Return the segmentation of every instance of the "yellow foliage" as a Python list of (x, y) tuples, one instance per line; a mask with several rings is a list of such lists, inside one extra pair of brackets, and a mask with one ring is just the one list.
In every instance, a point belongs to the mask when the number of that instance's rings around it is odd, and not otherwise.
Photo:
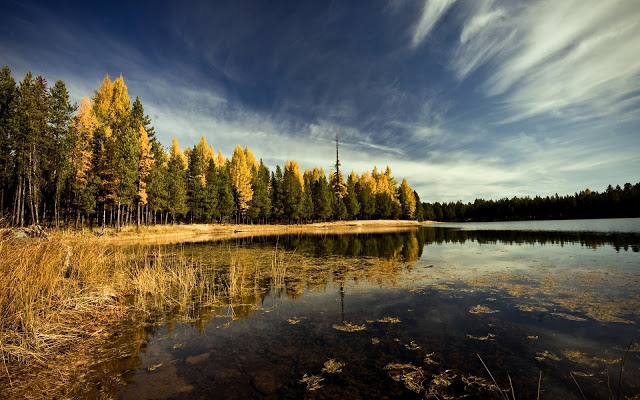
[(178, 157), (182, 158), (183, 162), (183, 164), (186, 169), (187, 163), (187, 158), (183, 151), (180, 150), (178, 142), (176, 137), (174, 135), (172, 142), (170, 153), (171, 157)]
[(286, 164), (285, 165), (285, 170), (290, 169), (294, 174), (299, 181), (302, 189), (304, 190), (304, 179), (300, 171), (300, 168), (297, 162), (292, 160), (287, 160)]
[(77, 135), (77, 139), (70, 153), (70, 161), (75, 177), (76, 183), (81, 187), (85, 187), (87, 183), (87, 174), (91, 167), (93, 154), (91, 150), (91, 144), (94, 132), (98, 126), (98, 122), (93, 109), (93, 105), (90, 99), (86, 96), (82, 99), (77, 116), (72, 120), (72, 125), (75, 129)]
[(219, 150), (217, 157), (215, 160), (215, 164), (216, 168), (221, 168), (225, 165), (226, 161), (225, 157), (223, 155), (221, 150)]
[(415, 214), (416, 206), (416, 200), (413, 191), (409, 185), (406, 179), (403, 179), (400, 188), (400, 195), (403, 200), (403, 210), (405, 214), (409, 219), (413, 219)]
[(247, 165), (250, 171), (252, 170), (252, 167), (255, 167), (255, 171), (257, 172), (259, 168), (259, 163), (254, 155), (251, 150), (250, 151), (248, 147), (245, 147), (244, 151)]
[(236, 190), (238, 208), (242, 214), (246, 213), (248, 206), (248, 202), (253, 198), (253, 191), (251, 185), (252, 174), (248, 166), (245, 153), (239, 145), (237, 145), (233, 154), (230, 167), (230, 172), (233, 186)]
[(139, 137), (138, 141), (140, 149), (140, 155), (138, 169), (139, 167), (138, 199), (141, 204), (146, 204), (147, 202), (146, 183), (144, 178), (148, 177), (149, 174), (154, 162), (154, 156), (152, 152), (152, 146), (145, 129), (141, 125), (139, 128)]

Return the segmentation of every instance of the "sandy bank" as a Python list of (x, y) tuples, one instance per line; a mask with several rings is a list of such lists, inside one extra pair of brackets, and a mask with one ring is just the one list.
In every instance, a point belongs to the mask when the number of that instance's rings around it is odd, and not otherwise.
[(297, 233), (316, 234), (380, 233), (402, 231), (415, 229), (421, 225), (434, 223), (430, 221), (423, 222), (396, 220), (369, 220), (365, 221), (343, 221), (307, 224), (285, 225), (256, 225), (218, 224), (199, 224), (169, 225), (142, 227), (137, 231), (135, 227), (128, 227), (119, 233), (108, 233), (99, 239), (116, 244), (153, 243), (168, 243), (191, 242), (217, 240), (247, 237)]

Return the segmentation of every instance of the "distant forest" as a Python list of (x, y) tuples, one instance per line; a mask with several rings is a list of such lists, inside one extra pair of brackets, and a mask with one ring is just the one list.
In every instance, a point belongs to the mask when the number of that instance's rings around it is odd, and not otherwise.
[(445, 203), (422, 203), (422, 209), (416, 212), (423, 215), (426, 219), (440, 221), (495, 221), (518, 220), (569, 219), (593, 218), (640, 217), (640, 182), (633, 185), (626, 183), (622, 189), (619, 185), (614, 188), (610, 184), (603, 193), (599, 193), (587, 189), (573, 195), (539, 197), (506, 198), (495, 201), (491, 200), (477, 199), (472, 203), (453, 202)]
[(186, 222), (289, 223), (351, 219), (423, 219), (420, 199), (404, 179), (399, 185), (388, 166), (384, 171), (374, 168), (359, 175), (352, 171), (345, 181), (338, 160), (327, 178), (322, 168), (301, 172), (297, 161), (291, 160), (271, 171), (247, 148), (236, 147), (231, 158), (224, 157), (221, 151), (216, 154), (204, 137), (193, 147), (181, 150), (175, 136), (168, 153), (157, 139), (151, 121), (137, 96), (132, 104), (123, 77), (112, 80), (106, 76), (91, 98), (85, 97), (78, 106), (71, 104), (65, 83), (59, 80), (50, 88), (45, 79), (29, 72), (18, 85), (6, 65), (0, 72), (0, 226), (46, 225), (59, 227), (108, 226), (119, 230), (123, 225)]

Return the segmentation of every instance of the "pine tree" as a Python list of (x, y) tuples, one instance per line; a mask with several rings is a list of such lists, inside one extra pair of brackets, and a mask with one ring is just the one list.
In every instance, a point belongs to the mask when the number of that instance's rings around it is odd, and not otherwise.
[(315, 182), (312, 187), (313, 195), (313, 201), (316, 217), (322, 220), (325, 220), (331, 217), (333, 211), (332, 208), (332, 194), (328, 187), (328, 183), (323, 172)]
[(271, 181), (272, 195), (272, 215), (276, 220), (280, 220), (284, 217), (285, 213), (284, 211), (285, 207), (284, 202), (284, 189), (283, 174), (280, 166), (277, 164), (275, 173), (272, 173)]
[(204, 217), (207, 222), (210, 222), (218, 218), (219, 214), (218, 209), (219, 204), (218, 169), (215, 162), (215, 157), (210, 157), (208, 160), (205, 173), (206, 185), (204, 189), (204, 207), (205, 205)]
[(360, 211), (360, 204), (357, 197), (356, 188), (356, 183), (359, 180), (356, 174), (352, 171), (347, 180), (347, 193), (344, 199), (345, 207), (346, 205), (348, 217), (353, 218), (357, 218)]
[(41, 197), (42, 173), (41, 167), (42, 143), (42, 136), (46, 128), (46, 104), (47, 90), (46, 81), (41, 77), (34, 79), (32, 73), (28, 72), (18, 89), (17, 95), (12, 101), (15, 112), (11, 125), (14, 148), (14, 155), (17, 187), (14, 199), (14, 206), (13, 217), (14, 225), (24, 226), (26, 222), (25, 212), (28, 207), (31, 224), (39, 224), (39, 209)]
[(236, 212), (235, 207), (236, 203), (234, 199), (233, 186), (230, 174), (230, 162), (225, 162), (218, 170), (218, 175), (217, 173), (218, 180), (217, 184), (218, 190), (218, 210), (220, 214), (220, 219), (222, 223)]
[(302, 217), (303, 197), (303, 179), (297, 162), (288, 160), (285, 165), (285, 169), (283, 175), (284, 212), (284, 216), (290, 219), (298, 220)]
[(206, 177), (206, 168), (208, 164), (207, 160), (209, 155), (210, 148), (203, 135), (199, 142), (190, 153), (188, 158), (187, 181), (187, 188), (188, 208), (191, 213), (191, 217), (197, 221), (201, 221), (204, 217), (206, 207), (205, 200), (206, 202), (205, 188), (207, 184)]
[(17, 94), (16, 80), (12, 77), (10, 68), (4, 65), (0, 71), (0, 221), (2, 221), (2, 215), (5, 215), (5, 208), (11, 201), (10, 197), (13, 162), (12, 152), (14, 148), (13, 137), (11, 130), (11, 122), (15, 115), (15, 104), (13, 101)]
[(186, 168), (185, 155), (180, 149), (176, 137), (174, 136), (172, 143), (168, 166), (167, 179), (167, 184), (169, 196), (168, 199), (168, 210), (172, 215), (174, 223), (176, 218), (183, 215), (187, 212), (186, 177)]
[(414, 189), (414, 195), (416, 207), (415, 215), (415, 219), (420, 222), (424, 221), (425, 219), (425, 211), (423, 205), (417, 192)]
[(255, 175), (252, 182), (253, 191), (253, 195), (252, 199), (249, 203), (248, 216), (253, 219), (256, 219), (261, 217), (266, 219), (270, 216), (271, 210), (271, 200), (269, 194), (269, 177), (270, 175), (268, 169), (261, 160), (258, 167), (258, 171)]
[(302, 197), (301, 217), (307, 220), (313, 218), (314, 212), (314, 207), (312, 195), (311, 180), (309, 179), (304, 179), (304, 185)]
[(157, 213), (168, 209), (168, 201), (169, 197), (168, 192), (168, 165), (169, 157), (161, 145), (156, 141), (151, 141), (151, 151), (154, 156), (154, 162), (150, 171), (146, 188), (149, 207), (155, 217)]
[(69, 132), (70, 124), (75, 107), (69, 103), (69, 94), (63, 81), (58, 80), (50, 90), (46, 100), (46, 110), (47, 126), (41, 138), (41, 147), (42, 171), (44, 183), (42, 188), (44, 200), (43, 211), (43, 218), (46, 218), (47, 206), (47, 201), (53, 202), (53, 220), (59, 225), (61, 206), (61, 197), (64, 181), (67, 177), (69, 172), (68, 156), (69, 152)]

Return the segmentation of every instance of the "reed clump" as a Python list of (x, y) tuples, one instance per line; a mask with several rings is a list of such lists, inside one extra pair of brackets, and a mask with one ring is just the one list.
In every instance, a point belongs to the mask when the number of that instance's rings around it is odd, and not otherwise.
[(114, 330), (109, 328), (135, 314), (156, 314), (170, 310), (192, 315), (194, 308), (217, 303), (221, 282), (215, 278), (217, 273), (214, 267), (202, 262), (194, 263), (182, 254), (164, 254), (161, 249), (137, 249), (109, 246), (95, 238), (72, 238), (61, 235), (54, 235), (47, 239), (28, 239), (0, 238), (0, 395), (3, 387), (13, 387), (21, 372), (33, 368), (60, 369), (60, 376), (72, 376), (61, 371), (72, 362), (74, 350), (94, 340), (102, 340)]

